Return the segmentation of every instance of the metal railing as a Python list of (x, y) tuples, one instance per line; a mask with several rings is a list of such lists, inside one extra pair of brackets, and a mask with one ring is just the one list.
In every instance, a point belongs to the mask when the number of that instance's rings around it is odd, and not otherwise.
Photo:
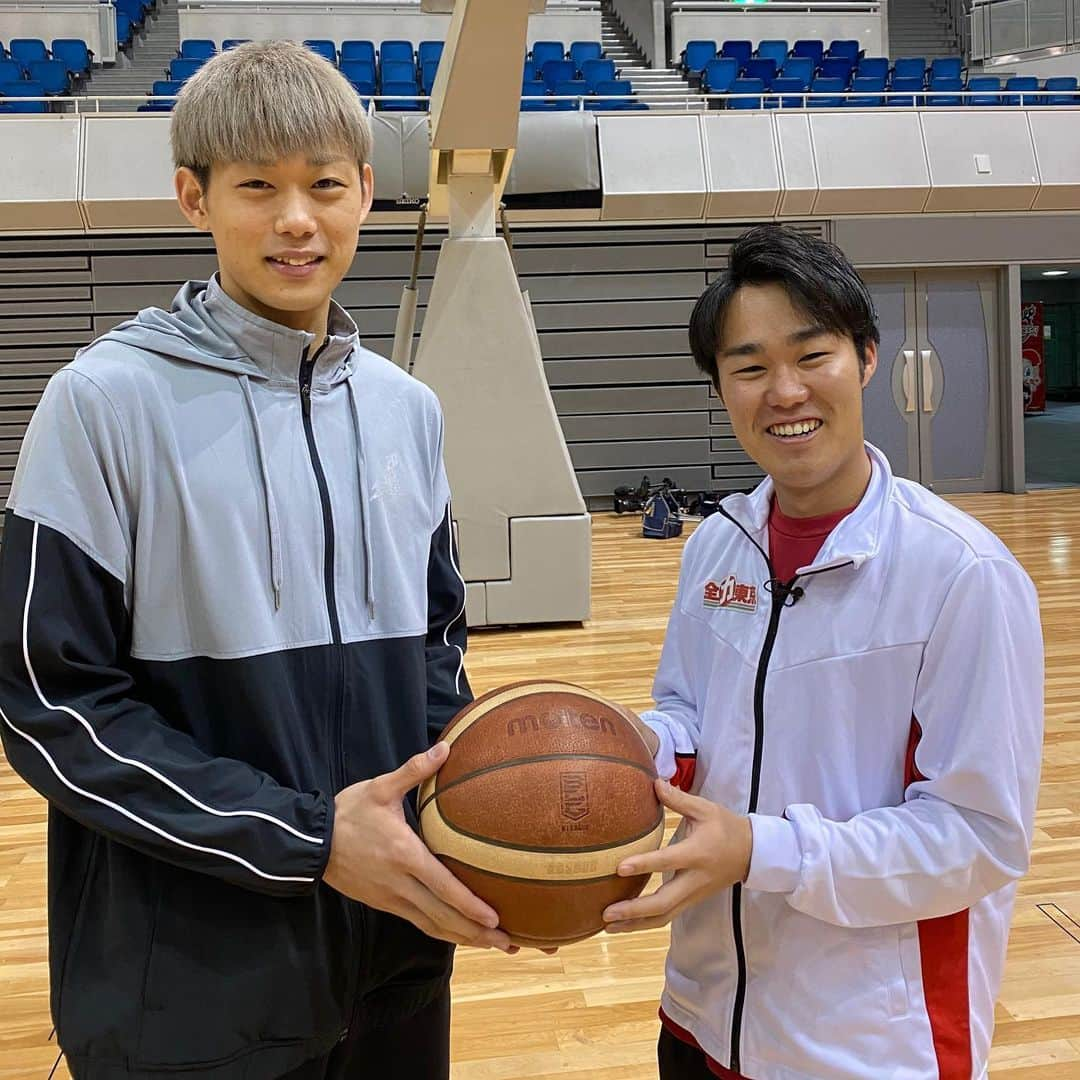
[(1063, 49), (1080, 47), (1080, 0), (985, 0), (972, 6), (967, 19), (971, 59), (1004, 62), (1013, 62), (1027, 54), (1036, 54), (1046, 50), (1059, 53)]
[[(886, 109), (913, 109), (950, 107), (952, 100), (959, 99), (964, 107), (977, 108), (982, 106), (966, 104), (969, 98), (1000, 98), (995, 108), (1080, 109), (1080, 91), (1072, 95), (1075, 99), (1072, 105), (1046, 105), (1043, 100), (1050, 91), (947, 90), (925, 88), (905, 91), (760, 91), (736, 94), (707, 92), (665, 96), (662, 103), (648, 102), (649, 111), (656, 113), (698, 113), (731, 108), (734, 102), (744, 102), (736, 109), (752, 111), (745, 103), (748, 99), (758, 100), (757, 109), (813, 110), (822, 108), (835, 109), (835, 105), (824, 106), (820, 102), (842, 100), (841, 108)], [(75, 97), (25, 97), (6, 99), (10, 103), (44, 102), (54, 106), (59, 103), (71, 108), (46, 113), (0, 114), (42, 117), (107, 114), (114, 115), (118, 112), (136, 112), (139, 105), (177, 100), (174, 96), (136, 95), (106, 95)], [(603, 108), (595, 108), (598, 102), (641, 103), (643, 95), (588, 95), (547, 95), (521, 100), (551, 105), (564, 102), (574, 102), (572, 109), (549, 111), (605, 112)], [(362, 98), (370, 115), (384, 110), (377, 109), (380, 103), (419, 102), (429, 105), (431, 98), (427, 96), (374, 95)], [(134, 103), (132, 110), (102, 110), (102, 103)], [(902, 103), (892, 103), (896, 99), (908, 99)], [(611, 111), (624, 111), (616, 105)]]

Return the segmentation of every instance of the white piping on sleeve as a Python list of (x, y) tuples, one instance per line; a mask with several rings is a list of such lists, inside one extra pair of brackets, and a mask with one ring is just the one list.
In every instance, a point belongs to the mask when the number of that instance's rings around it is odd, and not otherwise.
[(279, 876), (266, 873), (241, 857), (226, 851), (196, 845), (178, 838), (157, 826), (144, 820), (123, 807), (77, 786), (64, 776), (46, 749), (34, 738), (11, 722), (1, 707), (0, 717), (10, 728), (29, 742), (39, 751), (57, 777), (66, 787), (88, 799), (110, 808), (139, 825), (181, 847), (207, 854), (219, 856), (239, 864), (258, 876), (270, 881), (296, 883), (311, 883), (315, 878)]
[[(46, 709), (67, 714), (76, 720), (87, 732), (93, 743), (104, 753), (118, 762), (134, 767), (152, 776), (196, 807), (216, 817), (247, 817), (265, 821), (305, 842), (319, 846), (324, 842), (322, 838), (304, 834), (286, 822), (260, 811), (250, 810), (222, 811), (205, 804), (149, 765), (116, 753), (100, 741), (90, 723), (78, 712), (64, 705), (54, 705), (47, 700), (40, 687), (31, 662), (28, 644), (28, 627), (30, 606), (35, 583), (39, 524), (35, 521), (34, 525), (28, 586), (24, 609), (22, 641), (24, 661), (37, 697)], [(249, 866), (243, 860), (223, 852), (216, 852)], [(194, 846), (162, 833), (170, 839), (189, 847)], [(161, 831), (143, 822), (139, 822), (157, 832)], [(279, 880), (311, 880), (303, 878)], [(254, 871), (265, 877), (271, 876)]]
[(455, 679), (455, 692), (460, 694), (460, 682), (464, 667), (464, 650), (459, 646), (450, 644), (448, 637), (450, 630), (464, 615), (466, 610), (466, 597), (467, 591), (465, 583), (454, 557), (453, 521), (451, 504), (449, 500), (447, 504), (446, 517), (448, 528), (448, 548), (451, 565), (462, 586), (462, 596), (461, 607), (457, 615), (446, 627), (444, 633), (444, 642), (447, 647), (456, 649), (459, 654), (459, 664)]

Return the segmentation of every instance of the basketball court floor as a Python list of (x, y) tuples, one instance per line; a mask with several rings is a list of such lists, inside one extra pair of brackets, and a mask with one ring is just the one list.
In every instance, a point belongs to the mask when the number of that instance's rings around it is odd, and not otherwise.
[[(1019, 889), (991, 1065), (992, 1080), (1080, 1080), (1080, 618), (1080, 490), (1042, 490), (1024, 496), (974, 495), (951, 499), (1000, 535), (1032, 576), (1040, 593), (1047, 660), (1046, 738), (1032, 870)], [(647, 1080), (655, 1075), (654, 1050), (667, 930), (624, 936), (597, 936), (551, 956), (459, 950), (454, 985), (453, 1080)], [(516, 680), (557, 678), (579, 683), (640, 710), (650, 706), (650, 686), (673, 596), (683, 540), (644, 541), (635, 518), (594, 515), (594, 616), (586, 626), (478, 632), (471, 636), (467, 667), (476, 694)], [(45, 896), (44, 803), (0, 760), (0, 1080), (45, 1080), (58, 1055), (49, 1035)], [(54, 1075), (68, 1076), (62, 1063)]]

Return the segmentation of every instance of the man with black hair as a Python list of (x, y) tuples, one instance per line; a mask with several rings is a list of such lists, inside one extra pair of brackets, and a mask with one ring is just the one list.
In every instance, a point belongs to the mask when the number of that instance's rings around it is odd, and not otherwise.
[(619, 873), (664, 872), (666, 882), (653, 894), (608, 908), (608, 930), (629, 931), (673, 923), (658, 1052), (662, 1080), (747, 1077), (756, 1080), (968, 1080), (985, 1077), (1016, 884), (1028, 866), (1041, 755), (1043, 657), (1037, 598), (1030, 579), (995, 535), (924, 488), (893, 476), (886, 457), (863, 439), (862, 392), (876, 370), (878, 335), (870, 294), (838, 248), (796, 231), (767, 225), (750, 231), (733, 246), (729, 270), (705, 290), (691, 318), (690, 339), (695, 360), (717, 387), (742, 447), (769, 475), (751, 495), (730, 495), (689, 539), (654, 689), (657, 709), (642, 716), (661, 777), (660, 798), (684, 818), (675, 841), (660, 852), (626, 860)]

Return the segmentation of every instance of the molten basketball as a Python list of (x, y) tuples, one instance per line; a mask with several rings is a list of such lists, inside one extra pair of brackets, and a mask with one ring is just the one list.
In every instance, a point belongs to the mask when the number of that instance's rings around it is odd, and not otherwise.
[(658, 849), (662, 840), (665, 816), (654, 791), (655, 767), (643, 740), (620, 708), (586, 689), (560, 682), (526, 682), (503, 687), (476, 700), (453, 719), (441, 737), (450, 744), (450, 754), (436, 775), (421, 786), (418, 806), (422, 837), (432, 852), (469, 888), (499, 912), (501, 926), (516, 944), (545, 947), (566, 944), (589, 937), (603, 928), (602, 912), (609, 904), (639, 895), (649, 875), (620, 879), (615, 872), (620, 861), (633, 854)]

